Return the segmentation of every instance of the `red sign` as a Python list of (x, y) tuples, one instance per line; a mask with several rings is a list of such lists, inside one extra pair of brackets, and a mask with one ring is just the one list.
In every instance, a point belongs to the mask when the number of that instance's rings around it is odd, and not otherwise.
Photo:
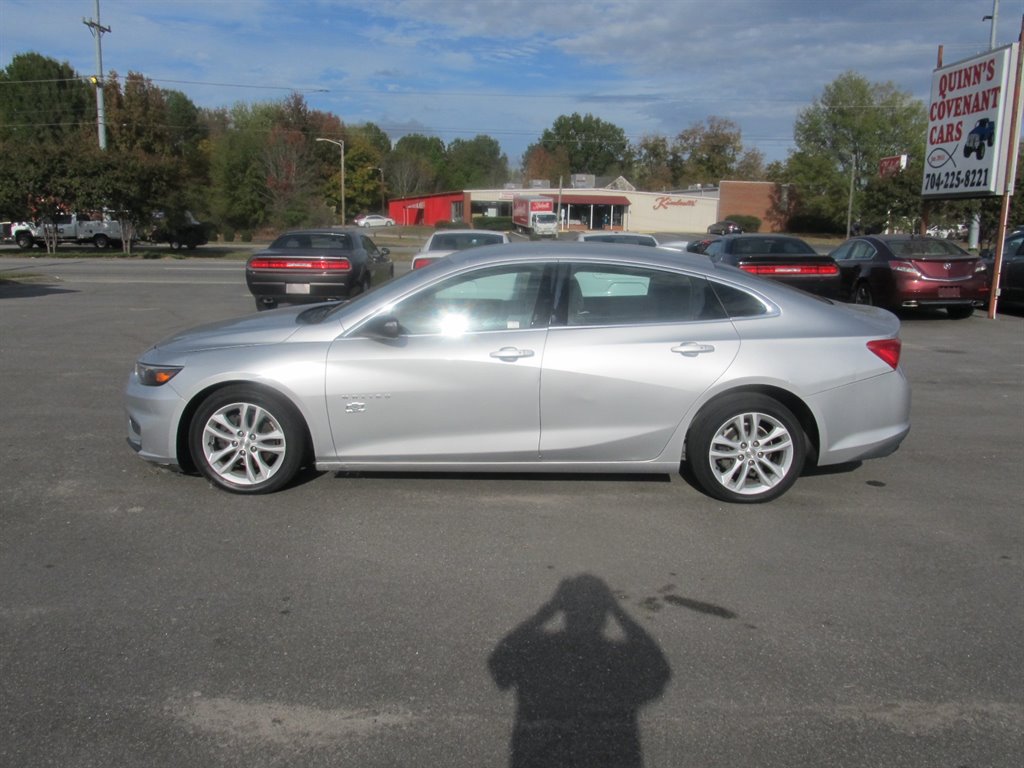
[(884, 177), (894, 176), (906, 167), (907, 159), (907, 155), (883, 157), (879, 163), (879, 176)]

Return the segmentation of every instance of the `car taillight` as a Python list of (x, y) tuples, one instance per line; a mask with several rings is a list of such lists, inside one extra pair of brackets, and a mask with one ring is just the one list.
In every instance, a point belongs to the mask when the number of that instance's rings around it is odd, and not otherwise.
[(825, 276), (838, 274), (838, 267), (833, 264), (788, 264), (770, 265), (746, 264), (740, 263), (740, 269), (749, 273), (759, 275), (774, 275), (778, 276), (801, 275), (810, 275)]
[(250, 268), (259, 269), (267, 269), (329, 271), (350, 271), (352, 267), (349, 259), (296, 259), (274, 258), (254, 258), (249, 263)]
[(921, 273), (913, 263), (904, 261), (890, 261), (890, 268), (894, 271), (907, 273), (920, 278)]
[(901, 341), (898, 339), (880, 339), (867, 341), (867, 348), (892, 368), (895, 369), (898, 367), (901, 353)]
[(438, 260), (435, 258), (423, 258), (416, 261), (413, 268), (416, 269), (420, 269), (428, 266), (431, 264), (436, 262)]

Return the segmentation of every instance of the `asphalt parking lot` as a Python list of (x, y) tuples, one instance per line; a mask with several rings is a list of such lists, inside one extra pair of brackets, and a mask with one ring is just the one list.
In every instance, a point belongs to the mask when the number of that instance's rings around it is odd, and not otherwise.
[[(199, 478), (178, 475), (141, 463), (126, 446), (119, 392), (138, 353), (176, 329), (252, 311), (239, 264), (208, 259), (134, 260), (0, 258), (0, 766), (507, 766), (513, 738), (526, 738), (509, 678), (537, 680), (534, 704), (552, 711), (579, 711), (564, 742), (579, 747), (600, 735), (623, 764), (670, 768), (682, 766), (895, 766), (995, 768), (1019, 765), (1024, 752), (1024, 314), (950, 321), (940, 311), (903, 317), (904, 366), (913, 387), (913, 429), (893, 457), (804, 476), (787, 495), (768, 505), (732, 508), (702, 495), (680, 478), (307, 474), (298, 485), (273, 496), (248, 498), (219, 493)], [(618, 614), (609, 631), (634, 649), (624, 660), (596, 646), (566, 657), (536, 634), (563, 582), (584, 574), (587, 599), (612, 601)], [(617, 717), (596, 729), (594, 700)], [(591, 686), (595, 669), (610, 670), (600, 691)], [(502, 662), (518, 643), (521, 670)], [(563, 765), (551, 754), (536, 757), (537, 766)]]

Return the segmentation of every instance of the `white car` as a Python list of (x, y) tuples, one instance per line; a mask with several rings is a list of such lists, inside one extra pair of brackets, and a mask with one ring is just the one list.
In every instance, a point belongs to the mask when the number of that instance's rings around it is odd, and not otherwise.
[(425, 267), (441, 258), (454, 252), (484, 245), (496, 245), (510, 242), (506, 233), (497, 231), (472, 229), (463, 229), (459, 230), (443, 230), (433, 233), (420, 251), (412, 259), (411, 266), (413, 270)]
[(604, 242), (620, 244), (637, 245), (656, 247), (659, 245), (657, 239), (650, 235), (621, 231), (614, 232), (601, 232), (583, 233), (579, 234), (577, 240), (585, 242)]
[(358, 216), (354, 220), (356, 225), (362, 227), (394, 226), (396, 222), (392, 218), (377, 214), (365, 214)]

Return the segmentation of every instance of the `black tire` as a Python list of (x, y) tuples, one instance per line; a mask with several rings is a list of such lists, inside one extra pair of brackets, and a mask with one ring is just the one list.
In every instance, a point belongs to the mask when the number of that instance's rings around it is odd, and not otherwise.
[(851, 295), (850, 303), (868, 305), (874, 305), (874, 298), (870, 286), (867, 282), (862, 280), (855, 285)]
[(96, 249), (101, 250), (105, 250), (110, 247), (110, 240), (108, 236), (103, 234), (98, 234), (94, 236), (93, 242)]
[(172, 238), (169, 243), (171, 250), (176, 251), (182, 249), (182, 242), (176, 238)]
[(963, 154), (965, 158), (969, 158), (971, 156), (972, 152), (971, 148), (969, 146), (965, 145), (963, 150)]
[(262, 297), (256, 297), (255, 300), (257, 311), (262, 311), (276, 309), (278, 305), (277, 299)]
[(19, 232), (16, 236), (15, 240), (18, 247), (24, 250), (27, 250), (32, 248), (34, 244), (34, 240), (31, 234), (27, 232)]
[(703, 491), (714, 498), (733, 503), (759, 503), (778, 498), (791, 487), (803, 470), (807, 454), (807, 438), (799, 422), (789, 409), (771, 397), (754, 393), (741, 393), (722, 397), (705, 407), (691, 426), (687, 442), (687, 460), (694, 479)]
[(304, 463), (307, 441), (305, 426), (296, 409), (282, 397), (245, 385), (234, 385), (213, 393), (199, 406), (190, 423), (188, 441), (191, 458), (198, 470), (215, 485), (226, 491), (242, 494), (262, 494), (277, 491), (292, 481)]
[(979, 160), (983, 159), (985, 155), (986, 150), (984, 142), (979, 142), (976, 152), (977, 158)]
[(974, 312), (973, 306), (967, 305), (956, 305), (952, 306), (947, 306), (946, 309), (948, 316), (952, 319), (965, 319), (971, 317)]

